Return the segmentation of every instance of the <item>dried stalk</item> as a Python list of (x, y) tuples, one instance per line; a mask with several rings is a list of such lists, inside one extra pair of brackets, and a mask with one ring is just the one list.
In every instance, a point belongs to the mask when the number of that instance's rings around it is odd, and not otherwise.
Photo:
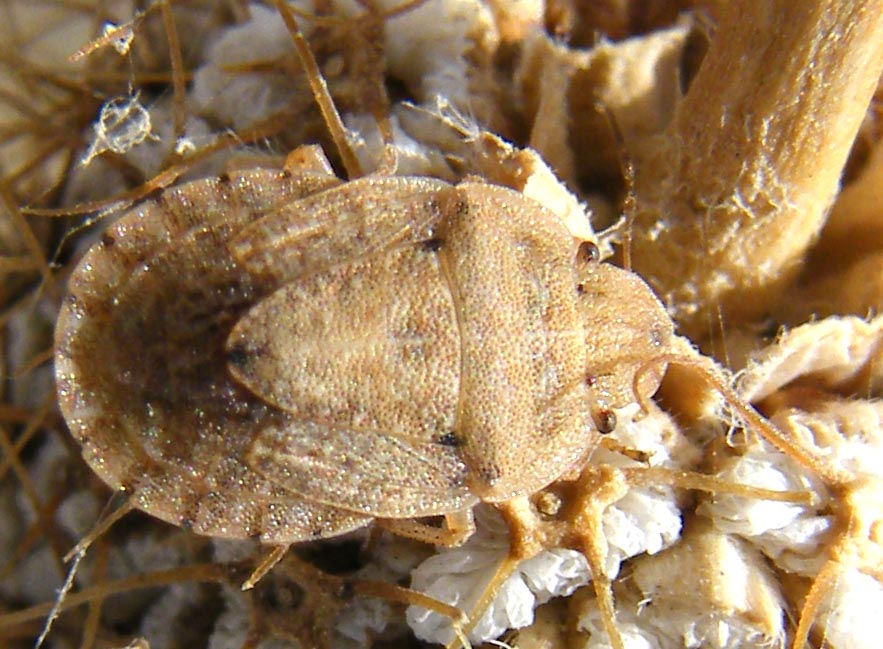
[(635, 269), (653, 283), (686, 333), (699, 340), (707, 335), (721, 313), (728, 324), (764, 316), (793, 278), (808, 247), (821, 228), (838, 187), (840, 173), (883, 68), (883, 0), (818, 0), (799, 2), (788, 0), (740, 0), (726, 4), (717, 34), (702, 65), (662, 139), (636, 156), (636, 187), (638, 202), (633, 242)]

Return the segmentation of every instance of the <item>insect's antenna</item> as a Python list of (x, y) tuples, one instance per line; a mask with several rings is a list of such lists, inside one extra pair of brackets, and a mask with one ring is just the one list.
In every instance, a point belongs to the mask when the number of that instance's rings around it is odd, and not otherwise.
[(852, 476), (825, 464), (818, 458), (781, 433), (775, 426), (737, 395), (733, 389), (728, 386), (724, 380), (699, 361), (691, 357), (678, 354), (661, 354), (643, 364), (635, 374), (633, 385), (639, 404), (646, 410), (647, 403), (637, 390), (641, 379), (647, 372), (660, 365), (675, 364), (694, 369), (716, 390), (723, 396), (729, 406), (734, 409), (747, 425), (780, 451), (817, 475), (830, 486), (845, 485), (852, 481)]
[(340, 154), (345, 169), (350, 179), (354, 179), (363, 175), (363, 170), (348, 140), (345, 127), (328, 89), (327, 84), (320, 70), (314, 55), (301, 31), (295, 15), (284, 0), (273, 0), (276, 8), (286, 25), (306, 74), (315, 99), (332, 138)]
[(776, 490), (729, 482), (710, 475), (689, 471), (679, 471), (656, 466), (642, 466), (622, 469), (631, 486), (650, 486), (662, 484), (693, 490), (716, 494), (726, 493), (742, 497), (791, 503), (811, 506), (817, 501), (816, 495), (809, 491)]

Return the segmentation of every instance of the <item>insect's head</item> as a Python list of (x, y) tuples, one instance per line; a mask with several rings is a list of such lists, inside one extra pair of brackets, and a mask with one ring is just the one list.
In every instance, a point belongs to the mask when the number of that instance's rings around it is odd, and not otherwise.
[(635, 387), (635, 378), (647, 361), (669, 352), (674, 340), (674, 325), (663, 305), (648, 285), (637, 275), (608, 263), (601, 263), (598, 248), (593, 242), (583, 242), (579, 247), (576, 256), (577, 303), (584, 332), (587, 364), (586, 379), (598, 403), (603, 404), (605, 409), (618, 409), (656, 392), (665, 367), (642, 373)]

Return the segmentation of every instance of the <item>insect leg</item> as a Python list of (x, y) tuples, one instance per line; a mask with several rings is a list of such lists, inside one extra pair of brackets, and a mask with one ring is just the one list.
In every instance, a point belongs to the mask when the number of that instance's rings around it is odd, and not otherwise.
[(380, 597), (392, 601), (408, 605), (422, 607), (446, 617), (451, 621), (455, 636), (454, 644), (465, 649), (472, 649), (463, 624), (464, 620), (464, 613), (457, 608), (417, 591), (385, 582), (354, 580), (351, 585), (354, 591), (360, 594), (375, 597)]
[[(538, 533), (536, 518), (533, 513), (531, 505), (526, 497), (517, 497), (495, 505), (504, 518), (509, 529), (510, 546), (507, 556), (497, 567), (491, 579), (485, 586), (479, 598), (467, 615), (468, 621), (463, 630), (467, 635), (481, 619), (486, 610), (490, 607), (503, 585), (522, 562), (535, 556), (546, 549), (542, 533)], [(457, 649), (461, 646), (459, 637), (455, 637), (445, 649)]]
[[(331, 619), (335, 618), (346, 602), (354, 595), (384, 599), (391, 602), (422, 607), (450, 619), (456, 636), (463, 644), (464, 649), (472, 649), (463, 629), (464, 615), (459, 609), (425, 594), (389, 582), (343, 577), (327, 573), (307, 561), (293, 551), (285, 555), (276, 573), (300, 586), (308, 593), (307, 598), (313, 600), (313, 605)], [(284, 552), (276, 548), (270, 556), (279, 552), (281, 559)]]
[(277, 565), (289, 549), (290, 544), (282, 544), (274, 547), (252, 572), (250, 576), (243, 583), (241, 587), (243, 591), (252, 589), (271, 569)]
[(571, 511), (569, 526), (576, 536), (581, 549), (589, 564), (592, 576), (592, 583), (601, 613), (602, 621), (610, 643), (613, 649), (624, 649), (624, 642), (617, 626), (612, 586), (612, 582), (605, 569), (608, 548), (603, 529), (603, 514), (607, 506), (621, 499), (628, 492), (629, 486), (623, 473), (613, 467), (589, 465), (580, 476), (575, 491), (577, 497)]
[(445, 515), (445, 527), (439, 528), (408, 519), (378, 519), (376, 524), (396, 535), (436, 545), (451, 547), (460, 545), (475, 532), (475, 524), (472, 509)]
[(469, 647), (463, 636), (467, 636), (479, 621), (494, 600), (502, 586), (522, 561), (529, 557), (514, 556), (511, 552), (499, 565), (489, 583), (485, 586), (479, 599), (467, 615), (467, 622), (462, 629), (462, 634), (458, 633), (456, 625), (454, 626), (455, 636), (453, 640), (446, 645), (445, 649), (457, 649)]
[[(803, 649), (825, 596), (835, 587), (838, 574), (845, 570), (843, 557), (855, 557), (855, 547), (867, 547), (871, 536), (862, 524), (854, 503), (862, 499), (867, 485), (861, 478), (828, 461), (803, 445), (797, 438), (779, 429), (739, 396), (720, 375), (707, 365), (691, 357), (674, 354), (664, 354), (645, 363), (635, 375), (635, 383), (649, 368), (663, 364), (675, 364), (694, 369), (714, 389), (722, 396), (728, 405), (742, 419), (746, 426), (786, 456), (818, 476), (828, 489), (841, 495), (842, 503), (834, 512), (840, 527), (840, 537), (828, 551), (830, 557), (815, 578), (801, 608), (793, 639), (793, 649)], [(629, 469), (628, 481), (634, 485), (643, 481), (666, 482), (676, 486), (718, 493), (723, 492), (748, 497), (779, 500), (814, 506), (816, 494), (809, 492), (779, 492), (742, 485), (728, 484), (711, 476), (687, 472), (672, 472), (657, 468)], [(874, 524), (864, 520), (866, 527)]]
[(79, 555), (83, 555), (95, 540), (102, 535), (119, 520), (134, 509), (136, 508), (137, 504), (133, 498), (127, 498), (119, 508), (106, 517), (98, 521), (88, 533), (64, 556), (63, 560), (67, 563)]
[(706, 364), (692, 357), (679, 354), (661, 354), (646, 362), (637, 371), (634, 378), (635, 394), (641, 406), (646, 410), (646, 399), (637, 388), (644, 375), (661, 365), (674, 364), (693, 369), (714, 389), (724, 398), (729, 407), (733, 409), (752, 430), (784, 454), (817, 475), (829, 486), (842, 486), (851, 482), (853, 478), (844, 471), (833, 468), (805, 449), (795, 440), (785, 435), (749, 404), (739, 397), (734, 390), (729, 387), (723, 379)]

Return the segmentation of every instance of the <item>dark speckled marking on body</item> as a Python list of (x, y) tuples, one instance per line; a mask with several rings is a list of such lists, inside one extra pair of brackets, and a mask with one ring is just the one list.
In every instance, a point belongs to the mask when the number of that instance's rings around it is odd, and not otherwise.
[(439, 237), (433, 237), (422, 242), (421, 244), (424, 249), (431, 252), (437, 252), (443, 247), (444, 243), (443, 239)]
[(242, 342), (236, 342), (227, 349), (227, 362), (235, 367), (240, 368), (245, 367), (254, 356), (254, 351), (248, 348), (247, 344)]
[(456, 448), (462, 445), (463, 441), (454, 432), (450, 432), (440, 436), (436, 439), (436, 443), (443, 446)]

